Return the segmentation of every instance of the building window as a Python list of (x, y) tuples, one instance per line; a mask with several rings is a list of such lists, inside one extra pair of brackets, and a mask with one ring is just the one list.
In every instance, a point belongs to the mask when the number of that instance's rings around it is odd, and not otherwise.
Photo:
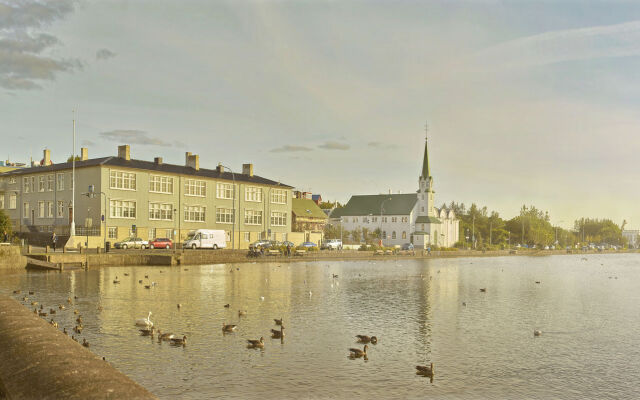
[(386, 239), (387, 237), (387, 235), (386, 231), (383, 231), (382, 234), (382, 239)]
[(47, 213), (46, 214), (47, 218), (53, 218), (53, 205), (54, 203), (50, 201), (46, 202), (46, 209)]
[(278, 204), (287, 204), (287, 191), (283, 189), (274, 189), (272, 190), (271, 191), (271, 203)]
[(9, 180), (9, 184), (15, 184), (16, 182), (16, 177), (10, 177)]
[(109, 227), (108, 230), (108, 238), (111, 239), (117, 239), (117, 227)]
[(62, 218), (64, 215), (64, 201), (57, 201), (57, 216), (58, 218)]
[(204, 197), (206, 194), (206, 188), (205, 181), (201, 180), (189, 179), (185, 179), (185, 195), (190, 196), (195, 196)]
[(391, 221), (392, 223), (396, 223), (397, 221), (397, 217), (391, 217)]
[(353, 220), (354, 223), (358, 223), (358, 218), (356, 217), (354, 217)]
[(402, 235), (402, 239), (406, 239), (407, 238), (407, 234), (406, 231), (403, 231)]
[(286, 226), (286, 225), (287, 217), (286, 219), (287, 213), (285, 212), (277, 212), (273, 211), (275, 212), (271, 212), (271, 225), (276, 226)]
[(136, 190), (136, 174), (118, 171), (110, 171), (110, 188), (113, 189), (132, 190)]
[(392, 231), (392, 239), (396, 239), (396, 231)]
[(23, 193), (31, 193), (30, 181), (29, 177), (23, 177)]
[(234, 189), (233, 184), (229, 183), (220, 183), (220, 182), (216, 184), (216, 197), (219, 199), (233, 199), (233, 193)]
[(57, 191), (63, 191), (64, 189), (64, 174), (62, 173), (58, 173), (56, 178), (57, 180)]
[(25, 218), (29, 218), (30, 210), (30, 206), (28, 202), (24, 202), (26, 203), (23, 203), (23, 217)]
[(51, 174), (47, 176), (47, 181), (46, 190), (49, 191), (54, 191), (54, 176), (55, 175)]
[(372, 217), (372, 222), (375, 223), (377, 222), (378, 218), (379, 217)]
[(17, 194), (15, 193), (10, 193), (9, 196), (9, 209), (16, 209), (17, 205)]
[(250, 240), (250, 232), (245, 232), (244, 235), (244, 240), (245, 242), (249, 242)]
[(156, 229), (154, 228), (149, 228), (148, 231), (148, 240), (151, 241), (156, 238)]
[(403, 223), (407, 223), (408, 221), (408, 217), (401, 217), (401, 222)]
[(262, 211), (260, 210), (245, 210), (245, 216), (244, 220), (245, 224), (250, 225), (261, 225), (262, 223)]
[(173, 178), (168, 176), (150, 175), (149, 178), (149, 192), (159, 193), (172, 194), (173, 192)]
[(369, 219), (367, 217), (363, 217), (363, 223), (365, 224), (369, 223)]
[(184, 206), (184, 220), (187, 222), (205, 222), (205, 214), (206, 208), (202, 206)]
[(382, 223), (387, 223), (387, 217), (382, 217)]
[(233, 223), (233, 210), (231, 209), (218, 207), (217, 209), (216, 207), (216, 222), (218, 223), (222, 223), (229, 224)]
[(38, 191), (40, 192), (44, 192), (45, 190), (45, 182), (46, 176), (43, 175), (38, 177)]
[(173, 221), (173, 205), (168, 203), (149, 203), (149, 220), (160, 220)]
[(136, 219), (136, 201), (118, 200), (110, 200), (110, 218), (117, 218)]
[(245, 201), (260, 202), (262, 202), (262, 188), (258, 187), (249, 186), (245, 188)]
[(171, 229), (166, 229), (165, 232), (165, 237), (169, 239), (172, 239), (173, 237), (173, 230)]
[(38, 211), (39, 209), (38, 216), (40, 218), (44, 218), (45, 216), (45, 202), (43, 201), (39, 201), (38, 204)]

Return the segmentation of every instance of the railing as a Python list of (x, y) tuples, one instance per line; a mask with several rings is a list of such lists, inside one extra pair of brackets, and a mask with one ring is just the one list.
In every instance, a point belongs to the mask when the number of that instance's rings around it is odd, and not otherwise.
[(101, 236), (101, 231), (100, 227), (90, 227), (76, 226), (75, 231), (76, 236)]

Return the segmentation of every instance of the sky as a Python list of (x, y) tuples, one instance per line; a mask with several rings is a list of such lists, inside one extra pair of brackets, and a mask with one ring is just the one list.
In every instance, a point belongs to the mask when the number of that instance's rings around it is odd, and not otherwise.
[(240, 172), (242, 163), (253, 163), (255, 174), (322, 195), (325, 200), (346, 202), (351, 195), (416, 191), (422, 162), (425, 129), (428, 125), (429, 157), (438, 205), (452, 201), (485, 206), (511, 219), (525, 203), (550, 212), (553, 224), (568, 228), (579, 217), (610, 218), (619, 224), (627, 219), (627, 228), (640, 229), (638, 170), (640, 112), (640, 2), (580, 1), (233, 1), (0, 0), (0, 158), (21, 161), (41, 158), (43, 149), (51, 149), (53, 162), (63, 162), (72, 152), (72, 122), (75, 109), (77, 146), (88, 147), (90, 158), (117, 154), (117, 145), (130, 144), (132, 158), (150, 160), (160, 155), (166, 163), (184, 164), (184, 152), (199, 154), (202, 168), (213, 168), (220, 162)]

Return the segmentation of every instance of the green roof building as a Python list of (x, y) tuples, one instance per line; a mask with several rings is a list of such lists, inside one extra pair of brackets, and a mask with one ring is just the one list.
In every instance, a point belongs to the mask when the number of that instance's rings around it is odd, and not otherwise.
[(414, 193), (400, 194), (354, 195), (344, 207), (336, 209), (329, 215), (332, 221), (341, 223), (344, 231), (366, 228), (371, 232), (380, 229), (383, 243), (386, 247), (412, 242), (416, 248), (425, 248), (433, 245), (451, 247), (459, 240), (459, 221), (452, 210), (444, 208), (439, 209), (435, 207), (433, 184), (428, 157), (428, 144), (425, 138), (424, 156), (418, 183), (418, 191)]

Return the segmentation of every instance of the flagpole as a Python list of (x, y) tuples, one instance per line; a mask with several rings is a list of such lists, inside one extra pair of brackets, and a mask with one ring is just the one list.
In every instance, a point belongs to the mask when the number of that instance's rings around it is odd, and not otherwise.
[(75, 128), (76, 124), (75, 117), (75, 110), (73, 110), (73, 142), (72, 165), (72, 207), (71, 216), (70, 233), (70, 237), (75, 236), (75, 151), (76, 133)]

